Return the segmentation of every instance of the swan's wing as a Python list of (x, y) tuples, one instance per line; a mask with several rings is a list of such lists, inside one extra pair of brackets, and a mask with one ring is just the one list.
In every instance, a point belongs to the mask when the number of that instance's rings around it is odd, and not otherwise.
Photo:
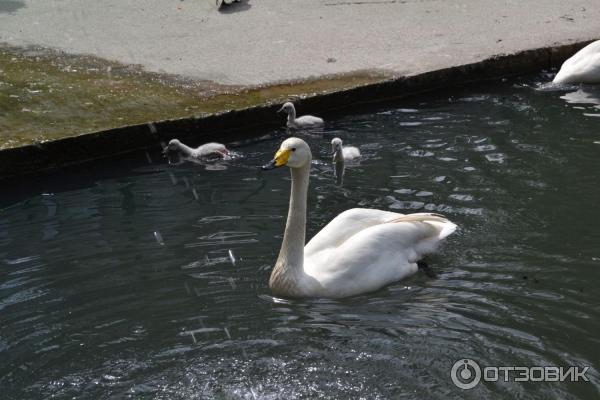
[(343, 155), (344, 159), (349, 160), (360, 157), (360, 152), (358, 148), (351, 146), (347, 147), (344, 147), (342, 151), (343, 151)]
[(199, 157), (206, 157), (215, 154), (223, 157), (229, 153), (228, 149), (223, 144), (219, 143), (211, 142), (212, 143), (207, 143), (197, 148), (196, 151)]
[(389, 283), (399, 280), (416, 272), (417, 268), (416, 262), (425, 254), (432, 252), (440, 241), (456, 229), (456, 225), (444, 218), (434, 214), (412, 214), (397, 218), (393, 221), (375, 225), (362, 230), (349, 238), (339, 246), (327, 248), (306, 257), (305, 271), (319, 281), (322, 287), (332, 296), (346, 296), (358, 293), (375, 290)]
[(314, 237), (305, 247), (305, 256), (311, 256), (322, 251), (339, 250), (354, 242), (357, 237), (368, 239), (372, 236), (376, 236), (375, 228), (382, 227), (386, 230), (392, 229), (389, 233), (400, 235), (390, 237), (391, 242), (402, 245), (403, 248), (411, 248), (414, 253), (409, 254), (408, 261), (413, 262), (418, 260), (425, 254), (433, 252), (440, 241), (454, 232), (457, 226), (441, 215), (430, 213), (417, 213), (405, 215), (378, 210), (362, 209), (351, 209), (341, 214), (333, 220)]
[[(424, 223), (437, 229), (438, 235), (435, 241), (441, 240), (455, 231), (456, 225), (451, 222), (441, 215), (430, 213), (417, 213), (405, 215), (397, 213), (373, 209), (354, 208), (347, 210), (336, 217), (312, 238), (305, 246), (305, 255), (309, 256), (325, 249), (337, 248), (355, 235), (371, 227), (384, 224), (417, 223)], [(422, 253), (428, 252), (424, 247)]]
[(317, 252), (325, 248), (336, 247), (340, 245), (349, 238), (360, 231), (372, 226), (384, 223), (388, 221), (402, 217), (403, 214), (373, 209), (354, 208), (345, 211), (340, 214), (331, 221), (308, 242), (305, 247), (305, 254)]
[(436, 230), (435, 240), (441, 240), (453, 233), (456, 230), (457, 226), (442, 215), (431, 213), (412, 213), (414, 214), (403, 215), (389, 222), (392, 223), (407, 223), (422, 222), (434, 226)]
[(564, 62), (560, 70), (553, 80), (556, 83), (569, 83), (573, 82), (582, 83), (595, 83), (600, 82), (600, 41), (595, 41), (582, 49), (573, 56)]
[(320, 125), (324, 123), (323, 119), (315, 116), (309, 115), (304, 115), (306, 116), (302, 116), (295, 119), (295, 123), (299, 125), (306, 125), (304, 126), (311, 125)]

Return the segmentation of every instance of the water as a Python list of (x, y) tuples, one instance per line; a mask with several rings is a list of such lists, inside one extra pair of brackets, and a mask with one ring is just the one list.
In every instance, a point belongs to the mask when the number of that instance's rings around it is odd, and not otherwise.
[[(600, 388), (600, 295), (596, 289), (600, 278), (598, 183), (600, 136), (597, 104), (567, 102), (562, 97), (578, 88), (555, 91), (537, 87), (548, 77), (542, 75), (463, 90), (454, 90), (330, 120), (324, 133), (304, 134), (314, 153), (309, 200), (308, 237), (345, 208), (360, 206), (408, 212), (429, 210), (445, 214), (461, 227), (429, 261), (439, 278), (432, 279), (420, 274), (371, 294), (340, 300), (285, 300), (272, 297), (266, 284), (281, 241), (289, 194), (289, 173), (284, 169), (262, 173), (257, 167), (270, 160), (284, 136), (283, 130), (260, 132), (261, 138), (233, 146), (238, 156), (229, 161), (205, 166), (189, 163), (169, 165), (155, 153), (140, 152), (125, 160), (107, 161), (3, 189), (0, 234), (0, 380), (3, 398), (122, 398), (197, 399), (210, 398), (279, 399), (310, 398), (597, 398)], [(590, 366), (587, 383), (483, 383), (467, 393), (453, 386), (449, 373), (454, 361), (467, 357), (487, 366), (539, 365)], [(362, 161), (347, 168), (342, 185), (336, 184), (328, 154), (330, 139), (340, 135), (346, 144), (361, 147)], [(600, 92), (588, 89), (597, 100)]]

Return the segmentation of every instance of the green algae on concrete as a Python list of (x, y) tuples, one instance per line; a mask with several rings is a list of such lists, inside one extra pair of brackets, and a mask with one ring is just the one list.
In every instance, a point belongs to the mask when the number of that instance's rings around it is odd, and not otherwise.
[(219, 85), (209, 82), (193, 81), (174, 76), (146, 72), (135, 66), (128, 66), (90, 56), (75, 56), (39, 48), (24, 49), (5, 46), (0, 46), (0, 149), (14, 147), (123, 126), (163, 120), (205, 115), (262, 104), (282, 101), (289, 98), (344, 89), (384, 80), (385, 76), (375, 73), (365, 73), (333, 76), (312, 80), (285, 83), (264, 87), (249, 88)]

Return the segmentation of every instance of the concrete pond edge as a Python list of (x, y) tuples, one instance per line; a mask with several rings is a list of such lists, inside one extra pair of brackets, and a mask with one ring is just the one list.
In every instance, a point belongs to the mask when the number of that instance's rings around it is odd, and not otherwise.
[[(144, 149), (157, 148), (158, 144), (175, 137), (184, 139), (192, 137), (196, 140), (228, 142), (255, 135), (257, 128), (281, 125), (284, 119), (276, 111), (280, 104), (268, 104), (237, 110), (232, 110), (203, 117), (195, 117), (160, 121), (121, 127), (20, 147), (0, 150), (0, 180), (25, 175), (29, 175)], [(366, 104), (382, 103), (417, 94), (469, 83), (529, 73), (560, 66), (562, 62), (592, 41), (588, 40), (569, 44), (521, 51), (516, 53), (498, 55), (478, 62), (441, 69), (410, 76), (405, 76), (343, 90), (309, 96), (294, 101), (303, 113), (314, 113), (326, 116), (328, 112), (347, 109)]]

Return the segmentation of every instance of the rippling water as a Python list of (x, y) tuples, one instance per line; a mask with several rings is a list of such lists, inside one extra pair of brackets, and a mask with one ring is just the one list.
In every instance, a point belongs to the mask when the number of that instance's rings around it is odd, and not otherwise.
[[(289, 171), (258, 172), (257, 167), (270, 159), (286, 133), (282, 130), (258, 132), (262, 138), (233, 145), (237, 156), (228, 161), (205, 166), (189, 163), (169, 165), (156, 153), (132, 155), (129, 159), (109, 161), (3, 189), (0, 228), (0, 381), (3, 398), (148, 398), (181, 399), (226, 398), (261, 399), (327, 398), (597, 398), (600, 390), (600, 295), (599, 200), (600, 135), (598, 109), (600, 90), (574, 87), (549, 91), (539, 84), (548, 78), (540, 76), (406, 100), (392, 106), (329, 120), (325, 131), (302, 135), (312, 147), (314, 158), (309, 199), (308, 237), (345, 208), (360, 206), (405, 212), (430, 211), (444, 213), (461, 227), (429, 262), (439, 275), (435, 280), (420, 274), (374, 293), (342, 300), (284, 300), (271, 297), (266, 283), (282, 238), (289, 193)], [(454, 361), (469, 357), (483, 366), (558, 365), (590, 366), (587, 383), (483, 383), (467, 393), (453, 386), (449, 374)], [(342, 185), (336, 184), (328, 154), (330, 140), (336, 135), (361, 149), (363, 160), (347, 168)]]

